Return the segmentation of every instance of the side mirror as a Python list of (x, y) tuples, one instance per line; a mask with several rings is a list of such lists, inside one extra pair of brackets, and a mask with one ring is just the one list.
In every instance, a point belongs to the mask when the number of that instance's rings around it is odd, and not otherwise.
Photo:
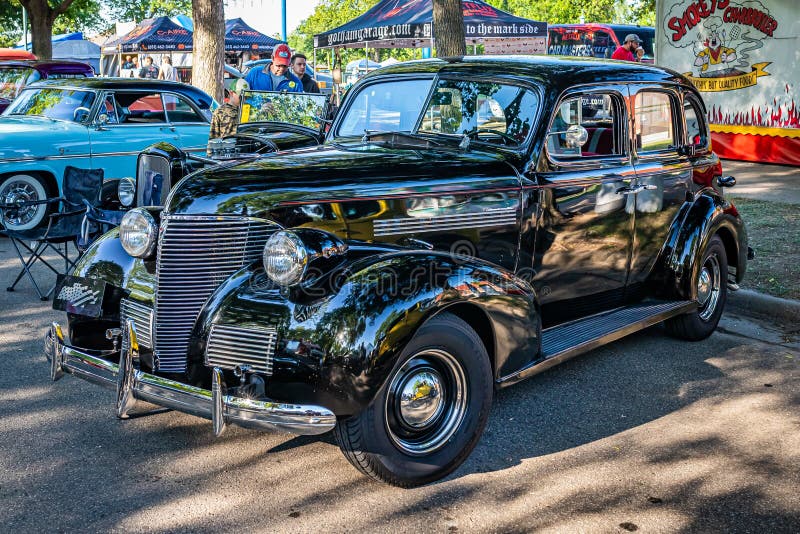
[(578, 148), (583, 146), (588, 140), (588, 131), (583, 126), (577, 125), (570, 125), (566, 132), (566, 144), (568, 148)]
[(97, 123), (99, 126), (103, 126), (109, 123), (109, 117), (107, 113), (102, 113), (98, 115), (97, 119)]
[(73, 119), (75, 122), (84, 123), (87, 121), (91, 111), (89, 108), (83, 107), (82, 106), (76, 108), (73, 113)]

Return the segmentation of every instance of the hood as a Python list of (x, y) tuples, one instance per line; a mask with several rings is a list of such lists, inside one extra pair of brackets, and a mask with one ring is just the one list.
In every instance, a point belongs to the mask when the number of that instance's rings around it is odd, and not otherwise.
[(360, 199), (384, 199), (422, 192), (436, 194), (467, 192), (478, 183), (489, 188), (494, 179), (507, 185), (509, 177), (517, 178), (514, 169), (503, 157), (494, 153), (386, 148), (376, 144), (353, 143), (346, 145), (328, 145), (279, 153), (258, 160), (227, 167), (223, 165), (204, 170), (185, 179), (176, 186), (167, 202), (166, 212), (176, 214), (234, 214), (266, 218), (281, 223), (282, 208), (303, 204), (344, 202)]
[(58, 155), (60, 148), (67, 148), (72, 151), (78, 151), (89, 152), (88, 146), (84, 148), (78, 148), (88, 143), (88, 137), (87, 126), (64, 121), (56, 121), (41, 117), (30, 117), (2, 116), (0, 120), (0, 160), (8, 160), (20, 158), (31, 158)]

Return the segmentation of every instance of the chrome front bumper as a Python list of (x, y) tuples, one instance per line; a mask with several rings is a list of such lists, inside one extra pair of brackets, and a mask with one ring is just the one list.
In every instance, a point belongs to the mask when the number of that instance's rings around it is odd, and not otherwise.
[(261, 430), (276, 430), (305, 435), (321, 434), (333, 429), (336, 423), (336, 416), (328, 409), (317, 406), (298, 405), (250, 399), (226, 395), (222, 371), (218, 368), (212, 369), (212, 390), (207, 390), (140, 371), (134, 367), (134, 362), (138, 362), (139, 349), (133, 322), (129, 320), (122, 330), (122, 348), (119, 365), (89, 354), (65, 344), (61, 326), (54, 321), (45, 338), (45, 351), (51, 366), (51, 377), (53, 381), (60, 379), (65, 372), (116, 391), (116, 411), (119, 418), (127, 418), (137, 399), (211, 420), (215, 435), (220, 435), (228, 423)]

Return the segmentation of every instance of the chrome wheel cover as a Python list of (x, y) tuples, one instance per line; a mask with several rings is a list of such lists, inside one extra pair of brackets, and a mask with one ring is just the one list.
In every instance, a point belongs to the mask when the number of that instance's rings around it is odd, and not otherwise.
[(440, 349), (427, 349), (416, 354), (402, 365), (390, 380), (385, 406), (386, 431), (394, 445), (409, 455), (423, 455), (432, 453), (444, 446), (457, 430), (462, 422), (466, 413), (468, 398), (466, 374), (460, 362), (451, 354)]
[[(35, 189), (29, 182), (12, 178), (5, 182), (0, 190), (0, 202), (7, 204), (14, 204), (18, 202), (23, 202), (41, 200), (38, 193)], [(4, 211), (5, 224), (10, 228), (21, 227), (29, 223), (36, 217), (40, 210), (44, 210), (46, 206), (42, 205), (34, 205), (16, 209)]]
[(700, 318), (704, 321), (708, 321), (715, 313), (719, 300), (720, 296), (722, 275), (719, 261), (716, 255), (713, 254), (707, 258), (698, 275), (697, 290), (697, 297), (700, 308), (699, 313)]

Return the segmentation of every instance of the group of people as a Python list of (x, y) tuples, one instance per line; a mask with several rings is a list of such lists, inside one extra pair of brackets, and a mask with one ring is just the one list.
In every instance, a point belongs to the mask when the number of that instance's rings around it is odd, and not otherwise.
[(213, 139), (226, 137), (235, 133), (238, 124), (239, 108), (241, 93), (245, 90), (268, 91), (307, 93), (321, 93), (318, 84), (306, 71), (307, 65), (307, 57), (301, 53), (292, 54), (288, 44), (279, 44), (274, 49), (269, 63), (261, 68), (254, 68), (250, 70), (244, 79), (238, 80), (234, 88), (226, 90), (227, 102), (218, 108), (213, 114), (209, 138)]
[(151, 56), (147, 56), (144, 60), (144, 65), (140, 67), (138, 56), (126, 56), (125, 61), (120, 68), (129, 71), (131, 77), (166, 80), (171, 81), (178, 81), (177, 69), (172, 65), (170, 56), (165, 56), (160, 67), (155, 64)]

